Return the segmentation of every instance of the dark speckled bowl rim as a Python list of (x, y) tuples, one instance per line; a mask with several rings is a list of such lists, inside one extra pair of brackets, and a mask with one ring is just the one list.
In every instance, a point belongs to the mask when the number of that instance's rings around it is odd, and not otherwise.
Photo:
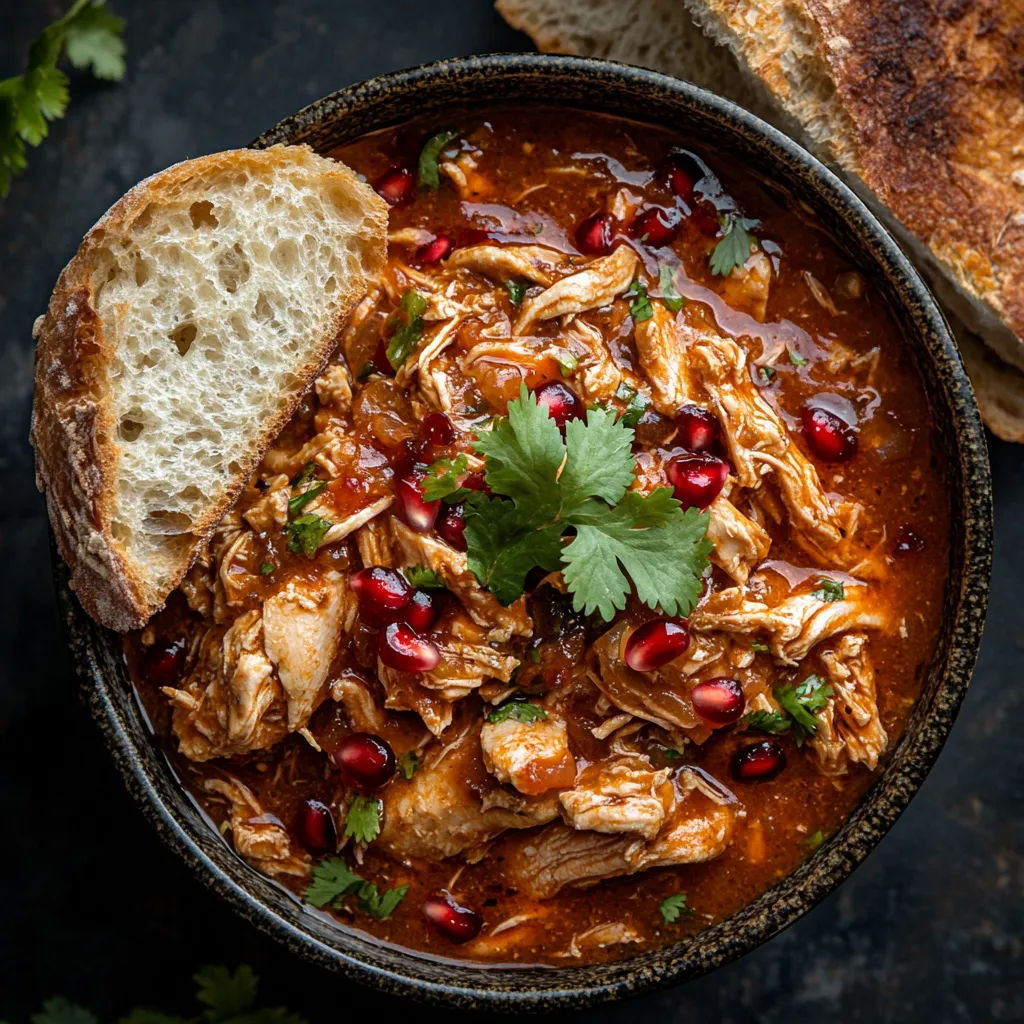
[(537, 102), (615, 112), (657, 124), (677, 116), (727, 141), (729, 147), (774, 168), (792, 190), (814, 203), (816, 215), (856, 251), (885, 290), (925, 378), (950, 481), (953, 526), (944, 627), (922, 697), (889, 764), (849, 820), (798, 870), (736, 914), (677, 944), (611, 964), (552, 968), (486, 967), (426, 958), (327, 924), (239, 860), (184, 794), (149, 737), (146, 718), (128, 685), (117, 638), (94, 624), (68, 590), (66, 569), (54, 555), (59, 600), (84, 693), (129, 789), (166, 842), (244, 917), (304, 957), (382, 990), (452, 1006), (508, 1011), (578, 1007), (698, 977), (749, 952), (809, 911), (844, 879), (891, 827), (924, 779), (951, 728), (970, 679), (982, 633), (991, 564), (992, 504), (985, 436), (971, 388), (945, 320), (930, 293), (901, 250), (861, 201), (820, 163), (785, 136), (736, 105), (688, 83), (636, 67), (586, 59), (528, 54), (501, 54), (444, 61), (376, 78), (330, 95), (277, 124), (253, 144), (305, 141), (322, 148), (429, 110), (470, 103)]

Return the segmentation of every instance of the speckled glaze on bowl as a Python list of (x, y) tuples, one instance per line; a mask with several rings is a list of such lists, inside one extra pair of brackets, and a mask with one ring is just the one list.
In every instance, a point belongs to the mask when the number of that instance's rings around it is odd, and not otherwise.
[(735, 105), (682, 81), (637, 68), (586, 59), (532, 55), (497, 55), (442, 62), (378, 78), (328, 96), (272, 127), (254, 145), (304, 142), (321, 151), (412, 117), (475, 103), (556, 104), (621, 115), (667, 127), (727, 149), (782, 184), (803, 201), (885, 292), (923, 375), (940, 437), (951, 492), (952, 526), (944, 625), (918, 706), (888, 765), (850, 819), (800, 868), (740, 912), (674, 945), (609, 964), (559, 967), (485, 967), (430, 957), (380, 943), (313, 912), (239, 859), (179, 786), (156, 745), (128, 681), (117, 637), (95, 625), (68, 591), (63, 567), (55, 557), (62, 609), (87, 699), (132, 793), (168, 844), (243, 916), (299, 954), (350, 977), (388, 991), (461, 1007), (511, 1011), (584, 1005), (695, 978), (750, 951), (805, 914), (837, 886), (883, 837), (918, 789), (942, 747), (967, 688), (981, 638), (991, 563), (992, 513), (986, 442), (971, 388), (947, 326), (931, 295), (900, 249), (863, 204), (822, 165), (786, 137)]

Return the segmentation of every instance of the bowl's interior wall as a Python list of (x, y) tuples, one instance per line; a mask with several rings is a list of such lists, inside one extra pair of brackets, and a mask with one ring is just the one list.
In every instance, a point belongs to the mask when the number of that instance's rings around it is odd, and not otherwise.
[(911, 345), (925, 381), (945, 454), (953, 523), (947, 598), (947, 622), (926, 680), (922, 699), (887, 769), (843, 827), (800, 869), (733, 917), (671, 947), (614, 964), (563, 968), (484, 968), (433, 959), (373, 942), (304, 907), (237, 857), (180, 786), (154, 742), (126, 674), (119, 638), (97, 627), (68, 593), (66, 573), (55, 556), (63, 610), (88, 699), (130, 788), (160, 832), (192, 862), (206, 882), (225, 895), (243, 914), (302, 954), (385, 988), (469, 1004), (490, 994), (492, 1006), (510, 1008), (539, 1000), (583, 1002), (696, 976), (753, 948), (816, 904), (869, 852), (902, 810), (931, 765), (951, 725), (968, 680), (978, 646), (988, 575), (990, 502), (984, 439), (964, 372), (932, 299), (870, 215), (822, 168), (748, 114), (686, 85), (645, 72), (565, 58), (518, 57), (505, 59), (475, 59), (400, 74), (339, 93), (282, 122), (254, 143), (305, 142), (322, 151), (416, 116), (483, 101), (574, 106), (654, 122), (722, 148), (774, 178), (811, 209), (835, 237), (884, 290)]

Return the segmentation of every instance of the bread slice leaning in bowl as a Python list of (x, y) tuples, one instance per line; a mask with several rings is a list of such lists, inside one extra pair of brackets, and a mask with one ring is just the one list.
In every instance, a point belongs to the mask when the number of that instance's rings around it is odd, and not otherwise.
[(47, 312), (36, 321), (36, 380), (31, 434), (37, 473), (61, 553), (71, 570), (71, 585), (88, 612), (101, 624), (122, 631), (138, 627), (163, 605), (330, 355), (345, 319), (385, 264), (387, 207), (351, 170), (304, 147), (277, 146), (265, 151), (237, 150), (186, 161), (141, 182), (116, 203), (91, 230), (57, 282)]

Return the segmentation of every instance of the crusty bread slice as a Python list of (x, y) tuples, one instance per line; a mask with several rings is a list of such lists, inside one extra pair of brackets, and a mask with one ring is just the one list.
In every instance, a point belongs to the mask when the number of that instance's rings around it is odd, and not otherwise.
[(36, 322), (37, 364), (31, 439), (36, 451), (37, 483), (43, 489), (60, 550), (71, 569), (71, 584), (85, 608), (102, 624), (121, 631), (139, 626), (162, 606), (331, 353), (344, 320), (385, 263), (387, 206), (345, 166), (302, 147), (277, 146), (265, 151), (237, 150), (186, 161), (143, 181), (116, 203), (92, 229), (58, 280), (46, 314)]

